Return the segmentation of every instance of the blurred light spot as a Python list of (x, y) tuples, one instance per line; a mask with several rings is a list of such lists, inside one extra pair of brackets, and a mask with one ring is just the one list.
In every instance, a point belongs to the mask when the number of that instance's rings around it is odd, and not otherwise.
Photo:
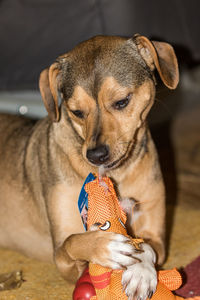
[(27, 114), (28, 110), (28, 107), (24, 105), (21, 105), (19, 108), (19, 112), (22, 116), (23, 115)]

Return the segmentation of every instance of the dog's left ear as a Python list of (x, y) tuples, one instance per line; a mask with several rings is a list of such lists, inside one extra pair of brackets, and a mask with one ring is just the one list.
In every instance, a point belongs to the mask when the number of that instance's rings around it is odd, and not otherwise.
[(59, 81), (59, 72), (60, 72), (59, 68), (58, 63), (54, 63), (48, 68), (42, 71), (40, 75), (39, 82), (39, 86), (43, 101), (46, 109), (50, 117), (54, 122), (58, 122), (59, 120), (59, 108), (58, 101)]
[(166, 86), (170, 89), (175, 89), (179, 81), (179, 73), (177, 59), (173, 48), (170, 44), (163, 42), (151, 41), (145, 37), (139, 35), (135, 35), (134, 40), (137, 46), (141, 56), (142, 56), (145, 61), (152, 71), (156, 68), (159, 74), (161, 79)]

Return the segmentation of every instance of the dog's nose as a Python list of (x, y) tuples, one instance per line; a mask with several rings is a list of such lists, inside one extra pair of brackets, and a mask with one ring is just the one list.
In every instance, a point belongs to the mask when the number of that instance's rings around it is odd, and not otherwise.
[(109, 158), (109, 147), (106, 145), (100, 145), (95, 148), (91, 149), (88, 149), (86, 155), (87, 159), (92, 163), (98, 165), (100, 165), (106, 162)]

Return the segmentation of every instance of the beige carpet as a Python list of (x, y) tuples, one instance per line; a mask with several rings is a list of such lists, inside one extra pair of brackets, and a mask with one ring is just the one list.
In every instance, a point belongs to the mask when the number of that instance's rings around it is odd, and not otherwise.
[[(169, 126), (167, 124), (161, 128), (159, 132), (155, 132), (155, 139), (158, 146), (165, 178), (167, 189), (167, 233), (168, 255), (164, 268), (169, 268), (185, 266), (200, 254), (200, 123), (199, 119), (200, 115), (200, 105), (193, 110), (179, 114)], [(44, 263), (25, 257), (20, 254), (6, 250), (0, 250), (0, 273), (9, 272), (16, 270), (22, 270), (25, 281), (19, 289), (0, 292), (0, 300), (9, 300), (13, 299), (22, 300), (37, 300), (54, 299), (59, 300), (66, 299), (70, 300), (73, 287), (68, 285), (60, 276), (54, 265)]]
[[(174, 266), (184, 266), (189, 263), (195, 258), (200, 255), (200, 106), (196, 106), (192, 111), (186, 111), (177, 117), (171, 128), (171, 135), (174, 148), (174, 157), (176, 176), (176, 200), (174, 203), (172, 199), (168, 199), (168, 219), (169, 255), (165, 265), (166, 268), (170, 268)], [(170, 176), (173, 178), (173, 174), (167, 174)]]

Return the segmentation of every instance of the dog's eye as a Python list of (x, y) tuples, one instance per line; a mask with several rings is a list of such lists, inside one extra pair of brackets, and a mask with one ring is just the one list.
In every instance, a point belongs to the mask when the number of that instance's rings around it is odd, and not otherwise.
[(127, 97), (114, 103), (113, 106), (115, 109), (120, 110), (121, 110), (127, 106), (130, 101), (131, 97), (131, 95), (130, 93)]
[(84, 117), (84, 115), (83, 111), (79, 110), (73, 110), (75, 111), (71, 111), (75, 116), (81, 119), (85, 118)]

